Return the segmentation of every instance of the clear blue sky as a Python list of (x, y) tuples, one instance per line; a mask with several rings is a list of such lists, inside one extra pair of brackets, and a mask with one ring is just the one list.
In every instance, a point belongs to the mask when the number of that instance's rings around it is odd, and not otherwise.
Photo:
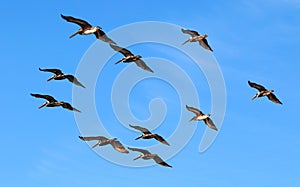
[[(74, 187), (86, 185), (95, 186), (196, 186), (215, 187), (234, 186), (265, 187), (300, 186), (299, 178), (300, 168), (300, 144), (299, 137), (300, 127), (298, 123), (300, 90), (298, 81), (300, 70), (299, 60), (300, 4), (299, 0), (233, 1), (157, 1), (135, 1), (112, 1), (100, 3), (99, 1), (47, 2), (35, 1), (25, 2), (7, 1), (1, 5), (1, 61), (2, 67), (1, 78), (2, 82), (1, 121), (2, 132), (1, 137), (1, 186), (62, 187), (70, 186)], [(200, 121), (190, 142), (176, 155), (167, 161), (173, 168), (165, 168), (157, 165), (143, 168), (133, 168), (116, 165), (100, 157), (78, 138), (80, 132), (77, 127), (73, 113), (59, 108), (52, 109), (46, 108), (40, 110), (36, 108), (44, 101), (30, 97), (29, 93), (40, 93), (51, 94), (59, 100), (72, 101), (72, 85), (65, 81), (56, 81), (45, 83), (50, 74), (38, 72), (38, 68), (60, 68), (67, 73), (75, 73), (80, 60), (87, 50), (96, 40), (93, 36), (77, 36), (71, 40), (67, 38), (79, 27), (60, 19), (60, 13), (85, 19), (91, 23), (102, 27), (106, 33), (124, 25), (142, 21), (163, 21), (209, 34), (208, 40), (214, 51), (214, 55), (221, 67), (226, 85), (227, 103), (225, 119), (216, 141), (205, 153), (198, 153), (198, 146), (206, 127)], [(179, 102), (178, 96), (170, 86), (150, 80), (138, 85), (129, 100), (139, 107), (149, 103), (149, 98), (160, 97), (166, 100), (165, 104), (169, 111), (163, 124), (155, 130), (168, 137), (176, 127)], [(102, 117), (110, 132), (115, 131), (115, 135), (127, 144), (140, 147), (154, 145), (155, 141), (133, 141), (139, 133), (122, 128), (110, 110)], [(270, 102), (266, 99), (257, 99), (251, 103), (250, 98), (257, 92), (246, 84), (248, 79), (274, 90), (279, 99), (283, 102), (282, 106)], [(109, 85), (109, 81), (102, 84), (100, 75), (95, 92), (98, 113), (104, 113), (103, 103), (108, 93), (102, 93)], [(210, 111), (210, 93), (205, 91), (199, 99), (205, 113)], [(132, 113), (143, 121), (149, 117), (149, 110), (132, 108)], [(127, 66), (120, 64), (106, 69), (113, 76)], [(152, 56), (145, 51), (146, 47), (132, 47), (133, 52)], [(199, 75), (204, 82), (200, 91), (208, 87), (200, 70)], [(184, 112), (184, 118), (190, 118), (192, 114)], [(196, 124), (187, 124), (187, 129)], [(119, 53), (114, 59), (123, 57)], [(154, 88), (147, 93), (149, 87)]]

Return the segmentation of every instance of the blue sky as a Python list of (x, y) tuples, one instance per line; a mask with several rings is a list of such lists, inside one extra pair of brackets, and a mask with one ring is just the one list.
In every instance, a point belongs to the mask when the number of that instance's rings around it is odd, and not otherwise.
[[(101, 3), (94, 1), (87, 3), (83, 1), (63, 2), (20, 2), (8, 1), (2, 4), (0, 13), (2, 20), (1, 38), (2, 88), (2, 109), (1, 122), (2, 126), (1, 147), (1, 185), (12, 186), (58, 186), (56, 187), (91, 185), (96, 186), (204, 186), (208, 187), (229, 186), (271, 186), (300, 186), (299, 178), (300, 168), (300, 143), (298, 136), (300, 128), (297, 122), (300, 89), (298, 84), (300, 69), (299, 62), (300, 2), (296, 0), (236, 1), (188, 1), (160, 1), (154, 0), (149, 2), (131, 1), (112, 1)], [(226, 86), (226, 112), (223, 125), (213, 145), (203, 153), (198, 152), (199, 143), (206, 128), (202, 122), (186, 124), (187, 128), (194, 128), (195, 132), (186, 146), (177, 154), (167, 161), (173, 168), (166, 168), (156, 165), (143, 168), (132, 168), (114, 164), (100, 157), (78, 138), (80, 132), (73, 113), (59, 108), (38, 110), (37, 107), (44, 101), (30, 97), (29, 93), (40, 93), (51, 94), (59, 100), (72, 101), (72, 85), (65, 81), (56, 81), (45, 83), (50, 74), (38, 72), (38, 68), (58, 67), (67, 73), (75, 73), (78, 65), (86, 51), (96, 41), (93, 36), (77, 36), (70, 40), (68, 36), (75, 32), (78, 27), (61, 19), (60, 13), (85, 19), (93, 24), (100, 25), (107, 34), (120, 26), (143, 21), (159, 21), (174, 24), (208, 34), (208, 41), (214, 50), (213, 54), (222, 70)], [(164, 98), (168, 113), (164, 122), (154, 130), (167, 137), (171, 135), (178, 122), (178, 114), (184, 119), (190, 119), (192, 114), (181, 110), (178, 95), (168, 84), (153, 80), (148, 80), (136, 86), (130, 96), (133, 114), (140, 120), (147, 120), (150, 114), (147, 107), (152, 97)], [(104, 91), (111, 86), (109, 82), (127, 66), (123, 63), (116, 66), (107, 66), (106, 77), (100, 75), (95, 90), (97, 111), (105, 114), (102, 119), (111, 134), (127, 144), (139, 147), (155, 145), (156, 141), (133, 141), (140, 133), (123, 128), (109, 108), (105, 111), (110, 93)], [(196, 82), (201, 108), (205, 112), (211, 112), (209, 88), (202, 71), (193, 69), (193, 65), (185, 66), (183, 62), (174, 60), (177, 56), (169, 59), (187, 71)], [(269, 102), (266, 98), (254, 100), (251, 104), (250, 99), (257, 91), (247, 86), (247, 80), (255, 81), (273, 90), (283, 104), (282, 106)], [(145, 46), (132, 46), (131, 51), (149, 57), (160, 55), (159, 51), (151, 50)], [(121, 54), (115, 54), (113, 61), (121, 58)], [(123, 158), (133, 158), (134, 153)], [(199, 52), (210, 53), (203, 50), (199, 47)]]

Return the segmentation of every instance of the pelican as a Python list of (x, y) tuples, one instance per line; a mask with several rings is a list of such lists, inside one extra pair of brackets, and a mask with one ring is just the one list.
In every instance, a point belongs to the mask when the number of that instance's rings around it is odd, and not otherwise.
[(188, 121), (198, 121), (203, 120), (206, 125), (212, 129), (218, 131), (217, 127), (215, 126), (213, 122), (213, 121), (208, 117), (212, 115), (210, 114), (205, 114), (203, 113), (199, 110), (193, 107), (191, 107), (187, 105), (186, 104), (186, 108), (187, 110), (196, 114), (196, 116), (195, 116), (191, 119)]
[(85, 137), (79, 136), (80, 139), (84, 141), (90, 141), (97, 140), (98, 142), (93, 146), (91, 147), (94, 148), (98, 146), (104, 146), (109, 144), (116, 150), (122, 153), (129, 153), (128, 149), (127, 151), (126, 148), (116, 139), (118, 138), (115, 138), (109, 139), (103, 136), (97, 136)]
[(71, 16), (65, 16), (61, 14), (61, 17), (68, 22), (71, 22), (76, 24), (80, 26), (81, 28), (76, 32), (69, 37), (70, 38), (72, 38), (78, 34), (82, 35), (86, 35), (93, 34), (97, 37), (96, 38), (108, 43), (116, 44), (113, 40), (108, 37), (107, 36), (102, 30), (102, 28), (98, 26), (93, 27), (93, 26), (88, 23), (88, 22), (81, 19), (75, 18)]
[(150, 139), (154, 138), (162, 143), (166, 145), (170, 145), (164, 138), (157, 134), (152, 134), (148, 129), (138, 126), (128, 125), (131, 127), (142, 132), (143, 134), (135, 139), (136, 140), (141, 139), (139, 138), (146, 139)]
[(77, 109), (71, 106), (72, 105), (66, 102), (60, 101), (60, 102), (55, 99), (53, 99), (55, 98), (49, 95), (35, 94), (33, 94), (31, 93), (30, 95), (37, 98), (42, 98), (47, 100), (44, 104), (38, 107), (40, 110), (43, 107), (58, 107), (60, 106), (66, 109), (77, 112), (82, 112)]
[(173, 167), (171, 166), (165, 162), (156, 154), (152, 154), (147, 150), (136, 148), (134, 148), (128, 147), (129, 150), (134, 151), (141, 152), (141, 154), (137, 157), (132, 160), (136, 160), (140, 158), (141, 158), (145, 160), (153, 159), (156, 163), (166, 167)]
[(183, 43), (181, 44), (183, 45), (187, 43), (188, 42), (199, 42), (200, 45), (204, 48), (208, 50), (213, 51), (211, 47), (209, 45), (207, 40), (205, 39), (209, 36), (205, 34), (204, 35), (200, 35), (197, 31), (181, 29), (181, 30), (183, 33), (191, 35), (191, 37)]
[(248, 80), (248, 84), (251, 85), (249, 86), (256, 89), (260, 92), (256, 93), (256, 94), (252, 99), (251, 97), (251, 101), (259, 97), (267, 96), (269, 100), (270, 100), (275, 103), (282, 104), (282, 102), (273, 94), (274, 90), (268, 90), (264, 87), (263, 86), (253, 82), (249, 81)]
[(153, 73), (153, 70), (148, 67), (145, 62), (141, 59), (143, 57), (139, 55), (136, 56), (133, 54), (128, 50), (124, 48), (122, 48), (116, 45), (111, 45), (110, 43), (110, 47), (114, 50), (119, 52), (123, 54), (125, 57), (115, 63), (116, 64), (120, 63), (121, 62), (126, 63), (135, 62), (137, 66), (145, 70)]
[(43, 69), (39, 68), (39, 70), (45, 72), (50, 72), (55, 74), (46, 81), (51, 81), (52, 79), (56, 80), (60, 80), (67, 79), (71, 82), (78, 86), (80, 86), (84, 88), (86, 87), (78, 81), (77, 78), (72, 75), (68, 74), (64, 74), (61, 70), (57, 69)]

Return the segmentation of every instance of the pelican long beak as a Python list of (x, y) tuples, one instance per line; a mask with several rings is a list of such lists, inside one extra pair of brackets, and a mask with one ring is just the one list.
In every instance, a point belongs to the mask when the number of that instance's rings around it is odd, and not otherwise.
[(99, 144), (99, 142), (96, 143), (96, 144), (92, 146), (92, 149), (98, 146)]
[(119, 63), (122, 62), (123, 59), (120, 60), (114, 63), (117, 64)]
[(189, 122), (190, 122), (194, 121), (195, 117), (194, 117), (190, 119)]
[(136, 140), (140, 139), (141, 137), (142, 139), (142, 135), (134, 139)]
[(136, 160), (142, 157), (143, 155), (142, 154), (137, 157), (132, 160)]
[(47, 78), (47, 82), (48, 82), (55, 78), (55, 75), (53, 76), (48, 79)]
[(182, 43), (182, 45), (187, 44), (185, 43), (189, 42), (189, 39), (187, 40), (186, 41)]
[(255, 96), (251, 98), (251, 102), (252, 101), (258, 97), (258, 94), (255, 95)]
[(77, 35), (80, 31), (78, 31), (76, 32), (69, 37), (70, 39)]
[(38, 107), (38, 109), (40, 109), (48, 104), (48, 102), (45, 102), (44, 104)]

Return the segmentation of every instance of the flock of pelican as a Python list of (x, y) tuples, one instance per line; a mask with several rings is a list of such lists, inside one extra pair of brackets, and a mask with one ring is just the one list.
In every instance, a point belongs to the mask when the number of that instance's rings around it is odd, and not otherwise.
[[(115, 51), (119, 52), (125, 56), (114, 64), (117, 64), (121, 62), (126, 63), (134, 62), (139, 68), (152, 73), (155, 72), (141, 59), (142, 55), (135, 55), (127, 49), (121, 47), (104, 33), (101, 27), (97, 26), (93, 26), (84, 20), (68, 16), (61, 15), (60, 17), (68, 22), (75, 23), (81, 27), (68, 38), (72, 38), (78, 34), (81, 35), (87, 35), (94, 34), (96, 38), (105, 42)], [(173, 167), (168, 164), (160, 157), (156, 154), (153, 154), (147, 150), (138, 148), (127, 147), (127, 150), (117, 138), (109, 138), (102, 136), (91, 136), (87, 137), (79, 136), (80, 139), (84, 141), (96, 141), (96, 144), (91, 147), (95, 148), (99, 146), (104, 146), (109, 144), (117, 151), (121, 153), (129, 153), (128, 150), (142, 153), (139, 156), (133, 159), (134, 160), (141, 158), (145, 160), (153, 159), (156, 163), (166, 167)], [(58, 101), (51, 96), (50, 95), (36, 94), (31, 93), (30, 95), (37, 98), (40, 98), (48, 100), (44, 104), (38, 107), (39, 109), (43, 107), (60, 107), (76, 112), (82, 112), (67, 102), (62, 101)], [(62, 80), (66, 79), (72, 83), (85, 89), (85, 87), (76, 77), (70, 74), (65, 74), (59, 69), (43, 69), (39, 68), (40, 71), (54, 73), (47, 81), (56, 80)], [(181, 44), (183, 45), (189, 42), (198, 42), (203, 48), (212, 52), (213, 50), (208, 43), (207, 39), (208, 35), (200, 35), (197, 31), (185, 29), (181, 29), (182, 33), (191, 35), (191, 37)], [(195, 114), (195, 116), (188, 121), (203, 121), (210, 128), (218, 132), (218, 129), (210, 117), (212, 114), (205, 114), (200, 110), (191, 106), (186, 105), (187, 110)], [(258, 92), (251, 100), (265, 96), (274, 103), (282, 104), (280, 100), (273, 94), (274, 90), (268, 90), (263, 86), (253, 82), (248, 81), (249, 86), (258, 90)], [(143, 139), (154, 139), (165, 145), (170, 146), (170, 145), (161, 135), (152, 133), (146, 128), (129, 124), (130, 127), (141, 132), (142, 134), (134, 140)]]

